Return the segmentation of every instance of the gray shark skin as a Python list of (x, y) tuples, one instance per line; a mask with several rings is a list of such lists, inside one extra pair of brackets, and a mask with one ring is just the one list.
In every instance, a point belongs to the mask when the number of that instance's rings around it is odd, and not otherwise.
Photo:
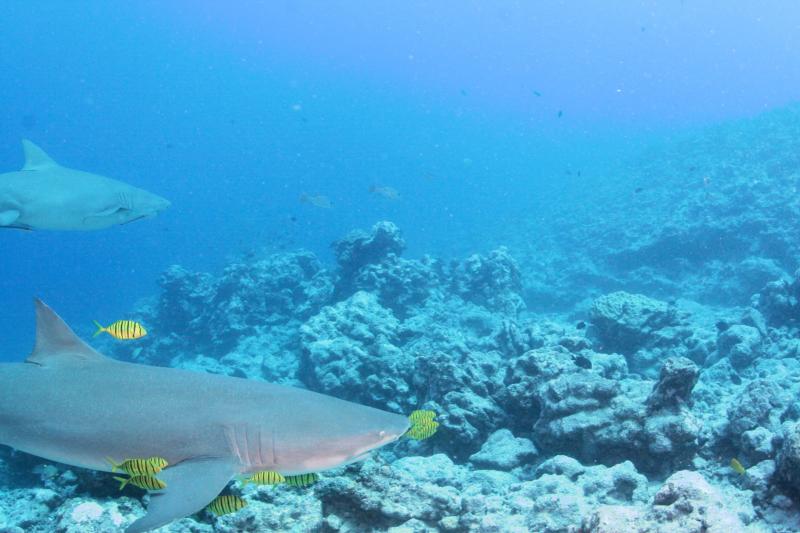
[(203, 509), (235, 476), (269, 469), (288, 475), (325, 470), (360, 460), (372, 451), (399, 439), (410, 427), (406, 417), (300, 389), (239, 378), (121, 362), (106, 357), (85, 344), (48, 306), (36, 299), (37, 328), (35, 348), (24, 363), (0, 363), (0, 443), (64, 464), (110, 472), (109, 457), (117, 461), (154, 456), (164, 457), (170, 464), (157, 476), (167, 484), (166, 489), (152, 493), (146, 515), (128, 527), (126, 533), (145, 532)]
[(170, 202), (159, 196), (110, 178), (61, 166), (53, 160), (40, 148), (28, 140), (22, 140), (25, 157), (25, 166), (19, 171), (0, 174), (0, 228), (13, 228), (25, 230), (97, 230), (154, 216), (169, 207)]

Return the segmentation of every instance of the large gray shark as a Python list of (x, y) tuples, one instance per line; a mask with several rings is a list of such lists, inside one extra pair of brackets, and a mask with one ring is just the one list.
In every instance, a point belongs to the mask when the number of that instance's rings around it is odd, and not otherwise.
[(38, 229), (63, 230), (90, 230), (101, 229), (155, 215), (169, 206), (170, 202), (159, 196), (116, 180), (95, 174), (71, 169), (59, 165), (40, 148), (28, 140), (22, 140), (25, 157), (24, 167), (19, 171), (0, 174), (0, 228), (5, 227), (27, 230)]
[(397, 440), (410, 428), (407, 417), (299, 389), (245, 379), (114, 361), (88, 346), (45, 304), (36, 300), (37, 330), (34, 350), (24, 363), (0, 363), (0, 443), (61, 463), (110, 472), (109, 456), (119, 462), (129, 458), (164, 457), (170, 465), (158, 475), (167, 485), (165, 490), (152, 493), (146, 515), (129, 526), (126, 533), (137, 533), (153, 529), (203, 509), (235, 476), (268, 469), (289, 475), (326, 470), (366, 458), (371, 451)]

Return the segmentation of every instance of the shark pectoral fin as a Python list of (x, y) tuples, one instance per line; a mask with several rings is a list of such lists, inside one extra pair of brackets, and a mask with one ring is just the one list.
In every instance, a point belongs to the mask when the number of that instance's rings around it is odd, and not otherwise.
[(0, 211), (0, 226), (11, 226), (19, 217), (21, 213), (17, 210), (11, 209), (9, 210)]
[(229, 458), (189, 460), (165, 469), (159, 474), (159, 478), (166, 483), (166, 489), (152, 493), (146, 515), (133, 523), (126, 529), (124, 533), (140, 533), (163, 526), (174, 520), (190, 515), (201, 510), (220, 493), (236, 473), (233, 461)]

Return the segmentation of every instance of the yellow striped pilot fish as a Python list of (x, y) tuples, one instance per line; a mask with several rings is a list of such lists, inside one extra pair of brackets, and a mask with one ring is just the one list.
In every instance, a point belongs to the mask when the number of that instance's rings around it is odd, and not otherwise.
[(93, 336), (95, 337), (104, 332), (119, 340), (133, 340), (141, 338), (147, 335), (147, 331), (142, 325), (137, 322), (129, 320), (119, 320), (107, 327), (104, 327), (95, 320), (94, 323), (98, 329)]
[(120, 463), (115, 463), (112, 458), (106, 458), (112, 468), (112, 472), (119, 470), (130, 475), (147, 475), (152, 476), (158, 473), (169, 464), (164, 458), (154, 456), (147, 459), (128, 459)]
[(233, 513), (247, 506), (247, 502), (243, 499), (234, 495), (221, 495), (216, 498), (208, 505), (207, 509), (211, 512), (218, 516), (220, 516)]
[(732, 458), (730, 462), (730, 467), (738, 474), (743, 475), (746, 473), (746, 469), (744, 467), (736, 458)]
[(243, 485), (245, 486), (249, 483), (254, 483), (260, 485), (271, 485), (283, 483), (285, 481), (285, 477), (280, 473), (273, 471), (260, 471), (255, 473), (248, 478), (242, 480)]
[(114, 479), (121, 482), (119, 489), (120, 491), (128, 484), (130, 484), (145, 490), (160, 490), (166, 488), (166, 483), (153, 476), (145, 475), (135, 475), (128, 478), (118, 477), (114, 477)]
[(422, 421), (429, 420), (433, 420), (437, 416), (435, 412), (430, 410), (415, 410), (407, 417), (413, 426)]
[(421, 440), (426, 439), (432, 436), (436, 433), (439, 423), (432, 420), (423, 420), (413, 425), (406, 433), (405, 436), (417, 440)]
[(285, 476), (285, 481), (287, 485), (297, 487), (306, 487), (313, 484), (317, 482), (319, 478), (318, 474), (314, 473), (308, 473), (304, 474), (290, 476)]

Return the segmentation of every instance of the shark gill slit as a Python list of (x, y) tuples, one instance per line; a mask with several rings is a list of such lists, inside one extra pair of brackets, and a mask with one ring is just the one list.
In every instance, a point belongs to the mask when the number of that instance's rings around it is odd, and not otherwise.
[(272, 460), (272, 464), (277, 465), (278, 463), (276, 456), (275, 449), (275, 429), (273, 428), (271, 432), (271, 444)]

